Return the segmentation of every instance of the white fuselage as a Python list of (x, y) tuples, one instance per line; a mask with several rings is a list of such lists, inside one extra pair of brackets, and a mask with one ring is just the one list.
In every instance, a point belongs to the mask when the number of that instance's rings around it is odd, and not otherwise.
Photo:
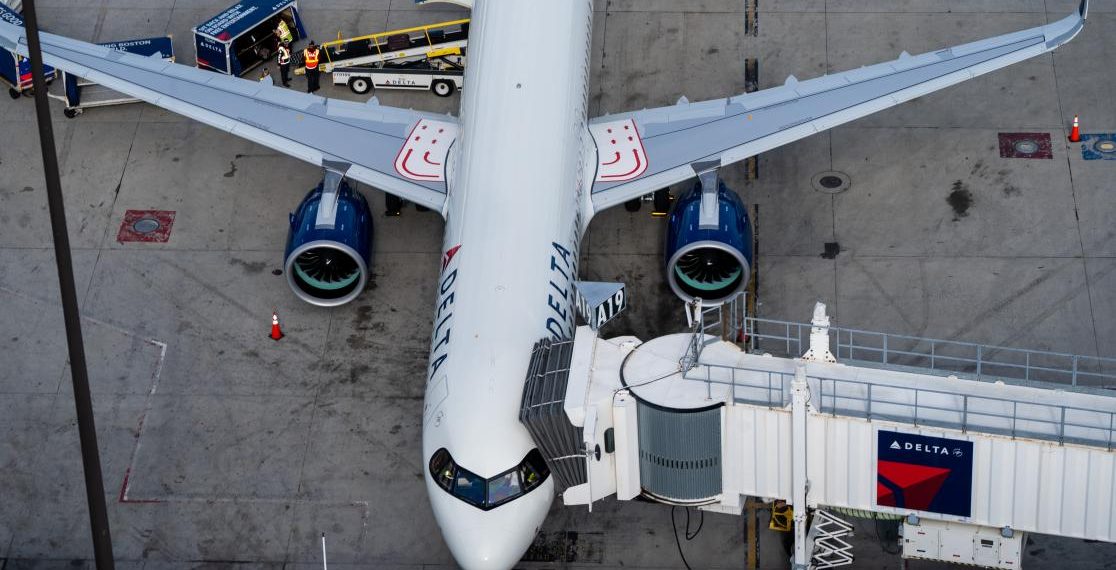
[[(587, 222), (579, 213), (596, 165), (596, 151), (586, 128), (592, 0), (476, 0), (469, 37), (469, 62), (461, 111), (461, 129), (447, 164), (448, 194), (442, 268), (437, 294), (423, 425), (423, 459), (428, 471), (431, 455), (444, 447), (458, 465), (488, 479), (519, 464), (536, 445), (517, 418), (532, 346), (542, 338), (572, 337), (574, 322), (573, 282), (576, 278), (580, 238)], [(490, 510), (477, 509), (437, 486), (427, 471), (425, 478), (435, 516), (455, 559), (465, 568), (511, 568), (522, 556), (548, 512), (554, 493), (553, 478), (521, 497)]]

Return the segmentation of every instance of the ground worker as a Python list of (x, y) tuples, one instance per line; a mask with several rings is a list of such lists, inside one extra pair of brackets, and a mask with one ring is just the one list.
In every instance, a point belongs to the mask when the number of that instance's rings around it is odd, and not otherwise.
[(280, 44), (293, 42), (293, 36), (287, 24), (284, 20), (280, 19), (274, 32), (278, 39)]
[(312, 39), (307, 47), (303, 51), (303, 56), (307, 79), (307, 92), (312, 93), (320, 89), (319, 82), (320, 73), (319, 68), (319, 61), (320, 53), (317, 45)]
[(282, 84), (285, 87), (290, 87), (290, 82), (289, 75), (291, 55), (290, 41), (283, 41), (278, 48), (277, 56), (280, 72)]
[(270, 72), (268, 68), (264, 67), (261, 72), (260, 76), (259, 77), (259, 81), (262, 82), (267, 81), (270, 77)]

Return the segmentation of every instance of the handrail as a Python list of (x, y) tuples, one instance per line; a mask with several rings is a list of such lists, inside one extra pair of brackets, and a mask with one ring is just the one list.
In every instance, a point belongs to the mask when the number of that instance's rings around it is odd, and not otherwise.
[[(1116, 443), (1116, 412), (1066, 404), (1036, 403), (1017, 398), (969, 394), (940, 389), (875, 383), (868, 381), (829, 377), (813, 372), (807, 376), (810, 383), (816, 382), (818, 392), (815, 406), (819, 413), (840, 416), (893, 421), (1014, 437), (1025, 437), (1063, 443), (1079, 443), (1113, 450)], [(793, 373), (746, 367), (703, 363), (693, 368), (705, 367), (705, 372), (694, 374), (694, 370), (683, 372), (683, 378), (705, 383), (708, 391), (712, 385), (728, 385), (734, 402), (777, 408), (788, 405), (790, 397), (789, 385), (793, 378)], [(933, 397), (961, 399), (960, 406), (947, 406), (926, 402)], [(1090, 416), (1101, 418), (1100, 422), (1084, 423), (1075, 417)], [(1033, 412), (1041, 410), (1051, 417), (1045, 418), (1034, 413), (1021, 414), (1020, 406)], [(1048, 427), (1048, 431), (1022, 429), (1019, 424)], [(887, 392), (910, 395), (910, 400), (886, 397)], [(988, 405), (1011, 409), (1010, 413), (989, 409)], [(888, 407), (901, 409), (908, 413), (887, 413)], [(751, 390), (758, 398), (742, 394), (740, 389)], [(753, 383), (739, 372), (752, 372)], [(993, 426), (995, 420), (1003, 420), (1003, 427)], [(943, 420), (942, 416), (954, 416), (954, 420)], [(984, 408), (974, 408), (974, 404), (986, 404)], [(854, 388), (852, 394), (840, 388)]]
[[(819, 391), (818, 412), (837, 415), (897, 421), (912, 421), (912, 417), (871, 411), (873, 405), (895, 406), (912, 409), (914, 425), (932, 425), (969, 431), (1007, 435), (1014, 438), (1020, 436), (1066, 443), (1076, 441), (1112, 450), (1116, 412), (1069, 405), (1048, 403), (1034, 404), (1017, 399), (993, 396), (967, 394), (937, 389), (888, 385), (884, 386), (887, 390), (914, 394), (914, 403), (872, 395), (872, 387), (881, 385), (859, 380), (829, 378), (811, 375), (811, 379), (818, 380)], [(942, 406), (920, 402), (919, 394), (930, 394), (962, 399), (962, 408)], [(1067, 412), (1077, 412), (1107, 417), (1107, 421), (1100, 425), (1067, 420)], [(1057, 412), (1057, 419), (1045, 419), (1034, 415), (1020, 416), (1019, 404), (1039, 407), (1051, 412)], [(973, 410), (970, 404), (975, 402), (1010, 404), (1013, 411), (1009, 414), (990, 411)], [(843, 395), (838, 393), (838, 385), (864, 386), (867, 396)], [(1010, 428), (1000, 429), (973, 422), (978, 418), (1010, 420)], [(1102, 439), (1081, 436), (1067, 437), (1066, 428), (1106, 433)], [(919, 412), (940, 412), (960, 416), (960, 420), (955, 422), (928, 418)], [(1052, 428), (1051, 434), (1019, 429), (1019, 422), (1042, 425)], [(839, 406), (838, 401), (860, 402), (864, 404), (864, 412), (852, 408)], [(832, 387), (827, 394), (826, 387), (827, 383)]]
[(429, 44), (429, 30), (469, 23), (471, 19), (460, 19), (451, 21), (382, 32), (349, 38), (335, 40), (321, 44), (319, 47), (324, 49), (332, 46), (355, 41), (370, 40), (381, 38), (385, 38), (388, 36), (421, 31), (425, 33)]
[[(808, 377), (818, 390), (816, 407), (820, 412), (869, 419), (889, 419), (893, 421), (1055, 441), (1061, 444), (1076, 441), (1113, 450), (1116, 443), (1116, 410), (1039, 402), (1020, 397), (979, 395), (960, 389), (941, 389), (831, 377), (815, 369)], [(836, 357), (847, 364), (920, 369), (932, 375), (958, 377), (985, 382), (996, 380), (1038, 388), (1044, 385), (1116, 389), (1116, 359), (996, 346), (826, 326), (830, 344), (836, 346)], [(747, 298), (742, 295), (714, 308), (702, 307), (700, 301), (687, 304), (691, 338), (681, 362), (683, 378), (706, 384), (707, 397), (712, 397), (712, 385), (729, 385), (732, 401), (770, 407), (785, 407), (789, 402), (792, 373), (742, 366), (702, 363), (701, 358), (709, 336), (721, 336), (723, 340), (744, 341), (749, 352), (760, 352), (760, 345), (775, 341), (788, 357), (802, 356), (810, 346), (811, 324), (736, 315), (739, 303)], [(744, 339), (737, 338), (738, 323), (743, 323)]]
[[(994, 379), (1007, 381), (1042, 382), (1074, 386), (1084, 386), (1116, 389), (1116, 359), (1058, 352), (985, 345), (969, 342), (918, 337), (831, 326), (829, 330), (836, 338), (832, 341), (837, 359), (896, 366), (908, 366), (953, 374), (970, 374), (978, 380)], [(810, 324), (752, 317), (746, 317), (749, 351), (759, 351), (771, 347), (764, 342), (776, 342), (778, 350), (788, 356), (799, 356), (807, 349)]]

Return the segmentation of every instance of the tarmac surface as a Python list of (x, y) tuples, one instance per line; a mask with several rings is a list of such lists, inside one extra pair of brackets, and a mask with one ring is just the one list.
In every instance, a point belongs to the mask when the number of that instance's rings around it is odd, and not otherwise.
[[(371, 568), (453, 568), (427, 503), (419, 450), (424, 371), (443, 224), (437, 215), (407, 208), (401, 217), (385, 218), (382, 193), (368, 191), (376, 218), (375, 275), (367, 291), (349, 306), (326, 310), (301, 303), (288, 291), (281, 269), (287, 214), (320, 178), (318, 169), (147, 105), (92, 109), (69, 121), (55, 103), (55, 124), (118, 568), (313, 568), (320, 563), (320, 533), (327, 533), (331, 566)], [(725, 179), (760, 211), (760, 317), (806, 321), (815, 300), (824, 300), (840, 325), (871, 330), (1116, 358), (1116, 187), (1116, 162), (1083, 160), (1079, 147), (1064, 143), (1073, 114), (1081, 114), (1084, 132), (1116, 131), (1111, 49), (1116, 48), (1116, 0), (1096, 0), (1084, 33), (1057, 51), (762, 155), (756, 182), (745, 182), (743, 167), (726, 168)], [(592, 115), (743, 92), (745, 57), (758, 57), (760, 88), (776, 86), (790, 73), (802, 79), (1038, 25), (1070, 14), (1077, 0), (760, 0), (757, 36), (745, 35), (745, 0), (599, 0), (594, 29)], [(0, 569), (93, 566), (62, 321), (32, 100), (0, 101), (0, 513)], [(668, 507), (608, 500), (593, 509), (555, 507), (524, 568), (681, 568)], [(651, 337), (681, 329), (684, 314), (662, 278), (662, 220), (616, 207), (594, 219), (583, 253), (584, 278), (627, 281), (632, 301), (627, 314), (605, 333)], [(180, 63), (194, 63), (190, 29), (232, 2), (222, 0), (40, 0), (40, 21), (51, 32), (99, 42), (173, 33)], [(462, 11), (443, 4), (416, 8), (410, 0), (303, 0), (305, 23), (318, 41), (462, 17)], [(743, 518), (708, 513), (700, 535), (680, 545), (694, 568), (744, 567)], [(1024, 568), (1111, 566), (1115, 546), (1035, 535), (1028, 542)], [(119, 243), (116, 238), (126, 209), (174, 210), (168, 243)], [(1049, 133), (1053, 159), (1000, 158), (1000, 132)], [(872, 522), (859, 521), (856, 550), (858, 568), (898, 568), (901, 559), (885, 553)], [(455, 112), (459, 98), (383, 90), (383, 104)], [(849, 175), (852, 188), (834, 196), (813, 190), (811, 178), (831, 169)], [(761, 548), (762, 568), (785, 568), (779, 536), (764, 530)], [(272, 308), (279, 309), (287, 338), (277, 344), (266, 338)], [(325, 85), (324, 95), (353, 98), (349, 90)], [(823, 256), (827, 243), (839, 243), (839, 254)], [(545, 41), (533, 48), (546, 66)], [(917, 570), (945, 566), (911, 561)]]

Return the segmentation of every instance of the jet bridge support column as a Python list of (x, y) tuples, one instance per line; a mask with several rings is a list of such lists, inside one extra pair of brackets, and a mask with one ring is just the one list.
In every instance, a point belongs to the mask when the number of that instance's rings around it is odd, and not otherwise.
[(794, 379), (791, 386), (792, 396), (792, 482), (793, 488), (792, 497), (794, 532), (794, 548), (792, 566), (793, 570), (807, 570), (809, 561), (809, 546), (807, 542), (808, 523), (806, 498), (809, 486), (806, 461), (807, 457), (806, 433), (807, 425), (807, 405), (809, 394), (805, 365), (800, 359), (796, 364)]

